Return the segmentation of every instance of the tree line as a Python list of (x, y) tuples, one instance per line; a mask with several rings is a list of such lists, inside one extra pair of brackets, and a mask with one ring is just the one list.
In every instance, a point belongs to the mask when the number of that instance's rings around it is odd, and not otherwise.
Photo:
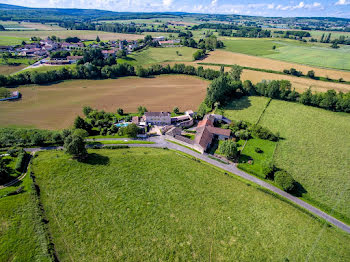
[(299, 93), (293, 89), (291, 83), (286, 80), (263, 81), (255, 85), (249, 80), (242, 82), (240, 78), (242, 67), (235, 65), (228, 74), (226, 71), (226, 74), (222, 68), (220, 76), (214, 79), (209, 86), (204, 102), (199, 106), (199, 114), (204, 114), (219, 105), (223, 105), (229, 102), (234, 98), (240, 97), (244, 95), (255, 95), (288, 101), (297, 102), (307, 105), (318, 107), (333, 111), (350, 113), (350, 92), (345, 93), (329, 90), (324, 93), (312, 93), (310, 88), (302, 93)]

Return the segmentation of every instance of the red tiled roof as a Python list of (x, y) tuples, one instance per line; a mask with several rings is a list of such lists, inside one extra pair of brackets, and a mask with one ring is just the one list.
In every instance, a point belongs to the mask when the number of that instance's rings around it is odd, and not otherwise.
[(195, 137), (195, 143), (199, 144), (204, 150), (207, 149), (208, 145), (210, 145), (212, 141), (213, 137), (213, 135), (208, 129), (206, 126), (204, 126), (196, 129), (197, 133)]
[(229, 137), (231, 134), (231, 130), (229, 129), (225, 129), (209, 126), (207, 127), (209, 131), (213, 134), (217, 135), (221, 135)]
[(212, 121), (206, 118), (201, 121), (199, 121), (197, 127), (208, 126), (214, 126)]

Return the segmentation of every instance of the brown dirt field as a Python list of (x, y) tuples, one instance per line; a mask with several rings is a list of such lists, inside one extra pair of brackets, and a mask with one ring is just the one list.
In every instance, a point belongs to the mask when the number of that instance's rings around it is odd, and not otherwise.
[(350, 85), (343, 84), (337, 83), (333, 83), (315, 80), (284, 75), (275, 74), (249, 70), (244, 70), (242, 74), (242, 80), (251, 80), (255, 84), (264, 80), (288, 80), (291, 82), (292, 86), (297, 91), (302, 92), (306, 90), (307, 88), (311, 87), (313, 91), (321, 92), (325, 92), (330, 89), (333, 89), (338, 92), (340, 91), (345, 92), (350, 92)]
[[(278, 74), (262, 72), (251, 70), (243, 70), (242, 76), (242, 80), (250, 80), (255, 84), (264, 80), (288, 80), (292, 83), (292, 87), (296, 89), (296, 91), (302, 92), (310, 87), (311, 87), (313, 91), (321, 92), (325, 92), (328, 90), (333, 89), (339, 92), (339, 91), (346, 92), (350, 92), (350, 85), (346, 84), (326, 82), (324, 81), (314, 80), (310, 79)], [(187, 65), (198, 66), (203, 66), (204, 70), (205, 69), (221, 70), (219, 66), (215, 66), (199, 65), (194, 62), (183, 62)], [(225, 72), (231, 71), (229, 67), (225, 67)], [(163, 63), (166, 64), (174, 65), (176, 63), (172, 62), (173, 63)]]
[(0, 74), (5, 75), (11, 74), (16, 72), (19, 71), (27, 66), (27, 65), (12, 66), (6, 65), (0, 65)]
[(95, 40), (98, 34), (101, 40), (115, 40), (119, 39), (124, 40), (134, 40), (143, 39), (145, 35), (114, 33), (98, 31), (78, 30), (55, 30), (51, 31), (0, 31), (0, 37), (3, 36), (26, 37), (29, 39), (30, 37), (35, 36), (42, 38), (46, 38), (50, 36), (54, 35), (63, 39), (68, 37), (72, 37), (76, 36), (82, 39)]
[(337, 79), (342, 78), (347, 81), (350, 81), (350, 72), (346, 71), (327, 69), (312, 67), (304, 65), (280, 61), (267, 58), (252, 56), (243, 54), (235, 53), (228, 51), (216, 50), (212, 52), (211, 51), (208, 57), (201, 61), (205, 63), (228, 64), (237, 64), (243, 66), (251, 67), (255, 68), (268, 69), (278, 71), (282, 71), (286, 69), (294, 68), (301, 71), (305, 74), (310, 70), (314, 70), (316, 76), (329, 77), (333, 79)]
[(123, 108), (125, 112), (136, 112), (138, 106), (142, 105), (151, 111), (161, 111), (172, 110), (176, 105), (182, 110), (191, 109), (195, 111), (205, 96), (208, 82), (195, 77), (180, 75), (166, 75), (153, 78), (135, 78), (137, 77), (115, 79), (99, 80), (73, 80), (46, 86), (28, 86), (17, 89), (22, 93), (22, 99), (18, 101), (0, 103), (0, 126), (21, 126), (34, 127), (48, 129), (60, 129), (70, 127), (73, 123), (75, 117), (82, 112), (83, 106), (88, 106), (113, 112), (119, 107)]

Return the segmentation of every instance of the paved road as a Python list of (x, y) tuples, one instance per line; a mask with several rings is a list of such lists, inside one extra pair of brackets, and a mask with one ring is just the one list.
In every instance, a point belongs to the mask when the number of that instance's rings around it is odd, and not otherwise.
[[(268, 183), (261, 180), (256, 177), (249, 174), (239, 169), (233, 164), (226, 164), (222, 163), (210, 158), (205, 154), (200, 154), (193, 151), (182, 146), (169, 142), (165, 141), (163, 137), (152, 137), (144, 140), (155, 142), (155, 144), (126, 144), (130, 147), (167, 147), (167, 148), (183, 152), (199, 159), (227, 171), (256, 184), (286, 198), (292, 202), (302, 207), (317, 216), (325, 220), (339, 228), (349, 233), (350, 233), (350, 227), (344, 223), (329, 215), (315, 207), (288, 193)], [(29, 152), (36, 152), (41, 150), (64, 149), (61, 147), (48, 147), (44, 148), (26, 148), (25, 150)], [(95, 139), (95, 141), (114, 140), (117, 139)], [(108, 144), (109, 147), (114, 144)], [(120, 145), (119, 143), (114, 145)]]

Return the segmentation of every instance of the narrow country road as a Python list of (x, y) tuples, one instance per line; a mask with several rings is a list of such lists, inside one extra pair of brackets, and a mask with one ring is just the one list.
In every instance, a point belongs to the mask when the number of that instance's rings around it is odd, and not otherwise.
[[(206, 162), (217, 167), (222, 169), (256, 184), (290, 200), (293, 203), (298, 205), (307, 210), (313, 214), (327, 221), (337, 227), (349, 233), (350, 233), (350, 226), (344, 223), (313, 206), (294, 196), (268, 183), (263, 181), (258, 178), (247, 173), (239, 169), (233, 164), (225, 164), (217, 161), (211, 158), (209, 158), (207, 154), (200, 154), (193, 151), (184, 147), (167, 141), (162, 137), (152, 137), (147, 139), (143, 139), (143, 141), (147, 141), (156, 142), (153, 144), (124, 144), (130, 147), (162, 147), (160, 148), (166, 147), (170, 149), (180, 151)], [(25, 148), (26, 151), (33, 153), (43, 150), (63, 149), (63, 147), (45, 147), (43, 148)], [(103, 139), (95, 139), (96, 142), (100, 141), (117, 140), (131, 140), (129, 139), (120, 139), (107, 138)], [(108, 144), (108, 146), (119, 145), (121, 144)]]

